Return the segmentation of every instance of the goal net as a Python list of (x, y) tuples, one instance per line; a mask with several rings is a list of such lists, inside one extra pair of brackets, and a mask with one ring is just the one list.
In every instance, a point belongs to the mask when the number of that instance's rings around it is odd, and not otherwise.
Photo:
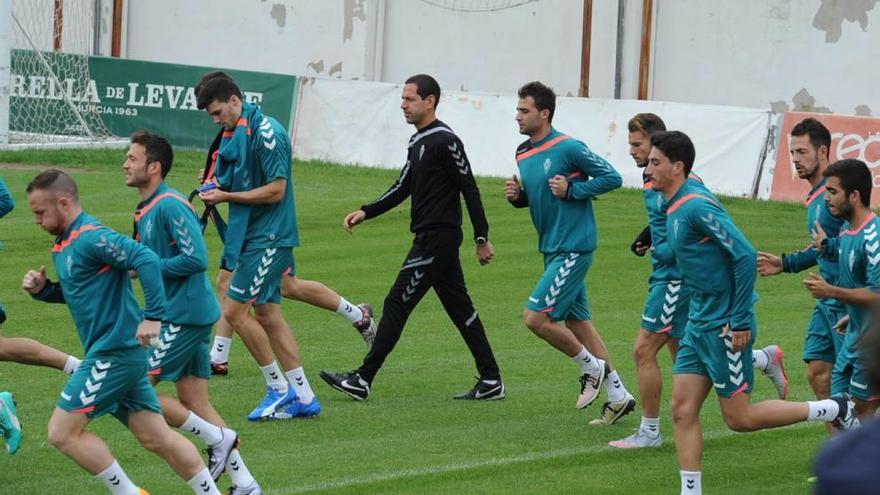
[(101, 142), (113, 137), (93, 103), (97, 98), (97, 87), (90, 76), (89, 57), (94, 52), (98, 34), (99, 2), (92, 0), (1, 0), (0, 5), (12, 11), (1, 15), (10, 16), (9, 44), (10, 70), (8, 112), (10, 145), (25, 144), (36, 146), (88, 145)]

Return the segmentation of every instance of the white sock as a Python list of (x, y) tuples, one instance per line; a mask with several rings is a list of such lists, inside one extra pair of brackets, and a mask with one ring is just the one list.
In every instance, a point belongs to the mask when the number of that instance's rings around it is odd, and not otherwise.
[(359, 307), (350, 303), (344, 298), (340, 296), (340, 302), (338, 307), (336, 313), (348, 319), (350, 323), (355, 323), (363, 319), (363, 312)]
[(691, 472), (693, 471), (680, 471), (681, 479), (681, 495), (702, 495), (701, 486), (701, 472), (699, 471)]
[(607, 376), (604, 382), (607, 395), (610, 402), (618, 402), (622, 401), (626, 398), (627, 392), (626, 388), (623, 385), (616, 370), (614, 370)]
[(582, 348), (579, 354), (571, 358), (581, 369), (583, 374), (590, 374), (595, 373), (601, 370), (597, 358), (590, 353), (584, 346)]
[(229, 359), (229, 354), (231, 346), (232, 340), (231, 338), (215, 335), (210, 355), (211, 362), (216, 363), (227, 363)]
[(642, 417), (641, 421), (640, 430), (646, 435), (650, 437), (655, 438), (660, 434), (659, 425), (659, 418), (650, 418)]
[(836, 400), (828, 399), (812, 401), (807, 401), (807, 403), (809, 410), (807, 421), (818, 421), (829, 422), (834, 420), (839, 415), (839, 405)]
[(268, 365), (260, 367), (260, 368), (264, 375), (264, 378), (268, 387), (271, 387), (281, 392), (286, 392), (288, 389), (288, 382), (286, 381), (282, 372), (276, 361), (274, 361)]
[(299, 402), (306, 404), (310, 403), (315, 397), (315, 396), (306, 377), (302, 367), (299, 367), (294, 369), (290, 370), (285, 373), (289, 382), (294, 388), (297, 394)]
[(766, 370), (769, 363), (769, 356), (762, 349), (753, 350), (752, 356), (752, 364), (755, 369)]
[(114, 495), (138, 495), (139, 491), (138, 486), (134, 485), (119, 465), (115, 458), (113, 462), (109, 467), (99, 474), (95, 475), (95, 479), (100, 479), (110, 491)]
[(187, 481), (187, 483), (195, 493), (202, 495), (222, 495), (220, 491), (217, 489), (216, 485), (209, 472), (207, 467), (206, 467), (191, 479)]
[(239, 449), (233, 449), (228, 458), (226, 468), (227, 468), (226, 472), (230, 475), (234, 486), (244, 488), (251, 486), (255, 481), (255, 480), (243, 461), (238, 450)]
[(217, 445), (223, 438), (223, 433), (221, 428), (208, 422), (191, 411), (186, 420), (179, 429), (192, 433), (205, 442), (209, 446)]
[(79, 368), (81, 364), (81, 360), (71, 355), (67, 359), (67, 360), (63, 369), (63, 372), (68, 375), (72, 375)]

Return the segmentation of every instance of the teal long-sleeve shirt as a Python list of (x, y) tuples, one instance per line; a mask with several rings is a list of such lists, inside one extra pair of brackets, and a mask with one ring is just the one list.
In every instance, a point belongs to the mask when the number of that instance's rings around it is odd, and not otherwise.
[(173, 189), (163, 182), (150, 197), (138, 205), (135, 215), (136, 239), (159, 255), (166, 297), (165, 321), (179, 324), (200, 326), (212, 324), (220, 318), (220, 308), (206, 273), (208, 262), (207, 249), (194, 208), (179, 191)]
[(15, 206), (15, 203), (12, 195), (8, 187), (0, 176), (0, 218), (1, 218), (13, 210)]
[[(597, 231), (592, 202), (592, 198), (621, 187), (622, 178), (612, 165), (594, 153), (582, 142), (552, 129), (547, 137), (537, 142), (526, 141), (515, 151), (522, 184), (522, 189), (519, 200), (511, 203), (518, 207), (529, 206), (530, 216), (538, 234), (540, 253), (581, 252), (593, 252), (597, 245)], [(557, 175), (565, 176), (569, 183), (567, 198), (554, 197), (547, 181)]]
[[(852, 228), (847, 222), (842, 226), (837, 245), (838, 263), (839, 268), (837, 286), (849, 289), (866, 288), (874, 292), (880, 292), (880, 219), (872, 213), (862, 225)], [(846, 332), (845, 343), (845, 350), (851, 358), (857, 356), (857, 344), (871, 321), (871, 308), (867, 306), (857, 306), (848, 304), (844, 306), (850, 319)]]
[[(65, 302), (70, 311), (86, 354), (135, 348), (139, 346), (136, 336), (137, 327), (144, 318), (160, 321), (164, 318), (165, 291), (162, 283), (159, 258), (149, 248), (103, 225), (93, 217), (83, 211), (53, 244), (52, 254), (54, 265), (61, 284), (49, 282), (34, 298), (50, 302)], [(129, 270), (136, 271), (144, 291), (146, 308), (141, 310), (133, 293)]]
[(667, 213), (667, 228), (669, 244), (685, 283), (693, 290), (689, 318), (696, 331), (710, 331), (728, 323), (735, 330), (751, 329), (754, 312), (753, 307), (755, 298), (754, 289), (757, 265), (757, 252), (732, 221), (728, 213), (717, 201), (706, 195), (701, 188), (690, 182), (686, 182), (669, 201)]

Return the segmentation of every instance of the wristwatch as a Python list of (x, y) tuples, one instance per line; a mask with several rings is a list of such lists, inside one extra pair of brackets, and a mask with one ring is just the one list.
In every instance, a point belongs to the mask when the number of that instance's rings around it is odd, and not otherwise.
[(485, 245), (488, 241), (486, 237), (480, 236), (481, 237), (476, 237), (475, 240), (476, 244), (479, 246)]

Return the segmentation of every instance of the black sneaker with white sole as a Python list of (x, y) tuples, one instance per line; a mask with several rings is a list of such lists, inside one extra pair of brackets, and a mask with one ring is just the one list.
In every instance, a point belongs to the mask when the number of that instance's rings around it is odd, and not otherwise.
[(478, 379), (473, 388), (466, 392), (455, 396), (454, 399), (459, 400), (499, 400), (505, 398), (505, 388), (503, 383), (500, 379), (494, 380), (486, 380)]
[(354, 371), (346, 373), (333, 373), (322, 369), (320, 376), (328, 385), (348, 395), (355, 400), (362, 401), (368, 397), (370, 392), (370, 384), (361, 377), (358, 373)]

